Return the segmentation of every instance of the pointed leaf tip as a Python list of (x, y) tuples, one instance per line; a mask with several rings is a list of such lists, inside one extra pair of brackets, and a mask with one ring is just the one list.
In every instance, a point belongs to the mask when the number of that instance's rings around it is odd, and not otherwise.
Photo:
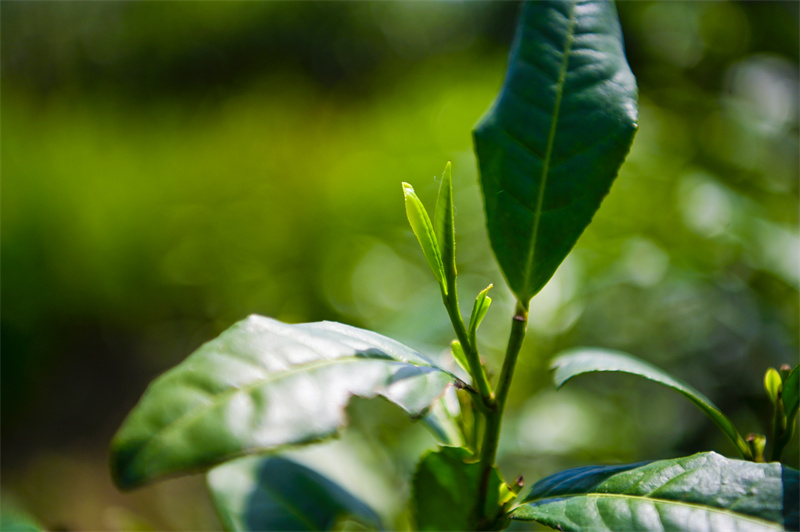
[(455, 256), (455, 237), (454, 218), (455, 214), (452, 181), (451, 165), (449, 161), (445, 167), (439, 189), (434, 216), (434, 226), (437, 239), (441, 252), (442, 261), (445, 275), (448, 282), (454, 285), (457, 274)]
[(613, 3), (605, 0), (555, 0), (548, 2), (528, 2), (523, 8), (502, 89), (493, 105), (474, 130), (474, 141), (483, 193), (491, 246), (511, 289), (522, 303), (526, 303), (547, 283), (587, 226), (608, 192), (631, 145), (637, 126), (637, 91), (636, 82), (625, 57), (619, 21)]
[(443, 292), (447, 292), (446, 278), (440, 250), (432, 223), (424, 206), (411, 185), (406, 182), (402, 183), (407, 217), (413, 231), (422, 249), (423, 253)]

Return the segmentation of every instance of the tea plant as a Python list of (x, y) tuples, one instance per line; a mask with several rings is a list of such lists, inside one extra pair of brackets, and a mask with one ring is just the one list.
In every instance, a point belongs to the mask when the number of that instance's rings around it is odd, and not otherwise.
[[(335, 528), (344, 519), (371, 528), (385, 528), (377, 511), (340, 484), (286, 454), (285, 450), (318, 442), (341, 432), (351, 397), (383, 397), (431, 428), (442, 445), (422, 457), (413, 476), (410, 506), (415, 526), (423, 530), (497, 530), (509, 527), (511, 520), (533, 521), (563, 530), (775, 530), (798, 527), (798, 472), (777, 462), (793, 432), (798, 411), (798, 369), (768, 370), (764, 384), (774, 408), (770, 463), (765, 463), (766, 436), (742, 437), (727, 417), (696, 389), (627, 354), (597, 349), (572, 350), (553, 359), (554, 377), (558, 386), (583, 373), (612, 371), (634, 374), (676, 390), (694, 402), (731, 440), (745, 460), (728, 459), (712, 452), (648, 463), (575, 468), (544, 479), (523, 491), (520, 482), (507, 482), (495, 465), (501, 424), (514, 370), (526, 332), (529, 303), (553, 275), (599, 208), (628, 152), (637, 127), (637, 86), (625, 57), (616, 11), (609, 1), (532, 2), (523, 9), (502, 92), (474, 132), (490, 243), (516, 301), (505, 356), (497, 381), (492, 383), (478, 351), (477, 333), (491, 303), (489, 287), (478, 294), (466, 321), (458, 300), (453, 189), (450, 164), (445, 167), (432, 220), (410, 184), (403, 184), (407, 217), (436, 280), (455, 335), (451, 353), (470, 378), (468, 382), (439, 367), (409, 347), (373, 332), (334, 322), (290, 324), (255, 315), (229, 328), (151, 384), (112, 442), (112, 475), (122, 489), (134, 488), (162, 477), (211, 468), (207, 481), (224, 525), (231, 529), (311, 530)], [(454, 388), (460, 390), (460, 409), (442, 400)]]

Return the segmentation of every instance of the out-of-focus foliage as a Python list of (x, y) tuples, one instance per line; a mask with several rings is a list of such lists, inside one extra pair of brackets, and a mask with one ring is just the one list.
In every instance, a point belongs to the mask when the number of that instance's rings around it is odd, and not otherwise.
[[(462, 294), (477, 293), (492, 281), (494, 303), (481, 328), (482, 352), (493, 363), (506, 339), (512, 301), (487, 245), (470, 132), (499, 89), (518, 4), (470, 2), (428, 3), (3, 3), (0, 119), (2, 304), (3, 487), (48, 528), (216, 528), (193, 479), (153, 486), (131, 496), (116, 495), (106, 475), (104, 448), (149, 380), (252, 311), (291, 322), (331, 319), (376, 330), (433, 355), (448, 351), (451, 338), (438, 290), (406, 224), (399, 182), (412, 181), (424, 203), (432, 205), (443, 163), (453, 160), (458, 262)], [(768, 433), (769, 405), (760, 382), (766, 368), (797, 362), (800, 234), (798, 227), (798, 5), (790, 2), (619, 2), (628, 59), (640, 86), (640, 127), (631, 154), (594, 221), (547, 287), (532, 300), (529, 339), (521, 356), (500, 448), (503, 473), (532, 482), (546, 474), (579, 464), (672, 457), (712, 449), (731, 456), (736, 451), (701, 414), (668, 393), (628, 379), (598, 377), (554, 393), (546, 369), (549, 355), (571, 345), (596, 345), (631, 352), (690, 382), (713, 400), (743, 430)], [(796, 446), (785, 457), (797, 467)]]

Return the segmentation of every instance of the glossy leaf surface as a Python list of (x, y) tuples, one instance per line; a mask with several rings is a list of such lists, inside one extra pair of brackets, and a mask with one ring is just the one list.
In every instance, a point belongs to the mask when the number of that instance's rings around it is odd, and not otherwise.
[(402, 183), (405, 200), (406, 212), (409, 223), (422, 249), (424, 255), (431, 269), (444, 292), (447, 286), (443, 262), (436, 234), (426, 209), (410, 184)]
[(751, 458), (751, 451), (728, 417), (703, 394), (688, 384), (671, 376), (660, 369), (644, 361), (622, 352), (593, 348), (576, 348), (554, 358), (551, 363), (551, 369), (555, 370), (553, 376), (555, 384), (559, 388), (574, 377), (587, 373), (604, 372), (621, 372), (639, 376), (668, 387), (684, 395), (702, 410), (713, 422), (717, 424), (745, 458)]
[(422, 416), (457, 378), (436, 367), (415, 351), (393, 340), (370, 331), (331, 322), (290, 325), (260, 316), (251, 316), (202, 346), (183, 362), (154, 381), (126, 420), (112, 442), (112, 472), (119, 486), (125, 488), (135, 487), (161, 476), (206, 467), (237, 456), (288, 445), (312, 442), (334, 435), (344, 422), (344, 409), (352, 396), (374, 397), (382, 396), (403, 408), (411, 416)]
[[(480, 516), (474, 509), (480, 482), (480, 466), (466, 449), (455, 447), (443, 447), (436, 451), (428, 453), (421, 461), (412, 480), (412, 511), (419, 530), (436, 531), (452, 531), (475, 530)], [(503, 505), (513, 497), (509, 490), (503, 489), (505, 485), (496, 469), (492, 469), (488, 487), (486, 505), (483, 513), (492, 517), (500, 517), (503, 511)]]
[(371, 528), (381, 528), (380, 519), (373, 509), (338, 483), (303, 464), (285, 457), (268, 457), (252, 456), (231, 461), (209, 471), (207, 481), (217, 511), (225, 528), (234, 531), (306, 531), (329, 530), (342, 519), (351, 518)]
[(556, 474), (535, 484), (513, 512), (513, 519), (532, 520), (563, 530), (592, 530), (597, 531), (642, 530), (655, 531), (676, 530), (709, 531), (719, 530), (746, 531), (796, 529), (798, 504), (798, 471), (775, 463), (767, 464), (728, 459), (711, 452), (677, 459), (625, 466), (583, 467)]
[(543, 287), (569, 252), (593, 216), (610, 187), (630, 147), (637, 125), (637, 86), (625, 57), (619, 23), (614, 5), (606, 0), (531, 1), (524, 6), (510, 55), (506, 78), (498, 98), (474, 131), (475, 147), (478, 158), (491, 245), (513, 292), (525, 303)]

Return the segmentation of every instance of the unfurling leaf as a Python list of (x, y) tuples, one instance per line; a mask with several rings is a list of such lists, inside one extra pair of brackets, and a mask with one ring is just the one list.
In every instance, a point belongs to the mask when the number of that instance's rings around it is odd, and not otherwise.
[(423, 253), (443, 292), (447, 293), (447, 284), (440, 249), (434, 229), (427, 212), (410, 184), (402, 183), (407, 217), (413, 231), (422, 249)]
[(445, 276), (452, 282), (455, 282), (456, 272), (455, 250), (454, 207), (453, 192), (451, 170), (451, 163), (448, 162), (444, 170), (438, 194), (434, 217), (434, 226), (441, 254)]

